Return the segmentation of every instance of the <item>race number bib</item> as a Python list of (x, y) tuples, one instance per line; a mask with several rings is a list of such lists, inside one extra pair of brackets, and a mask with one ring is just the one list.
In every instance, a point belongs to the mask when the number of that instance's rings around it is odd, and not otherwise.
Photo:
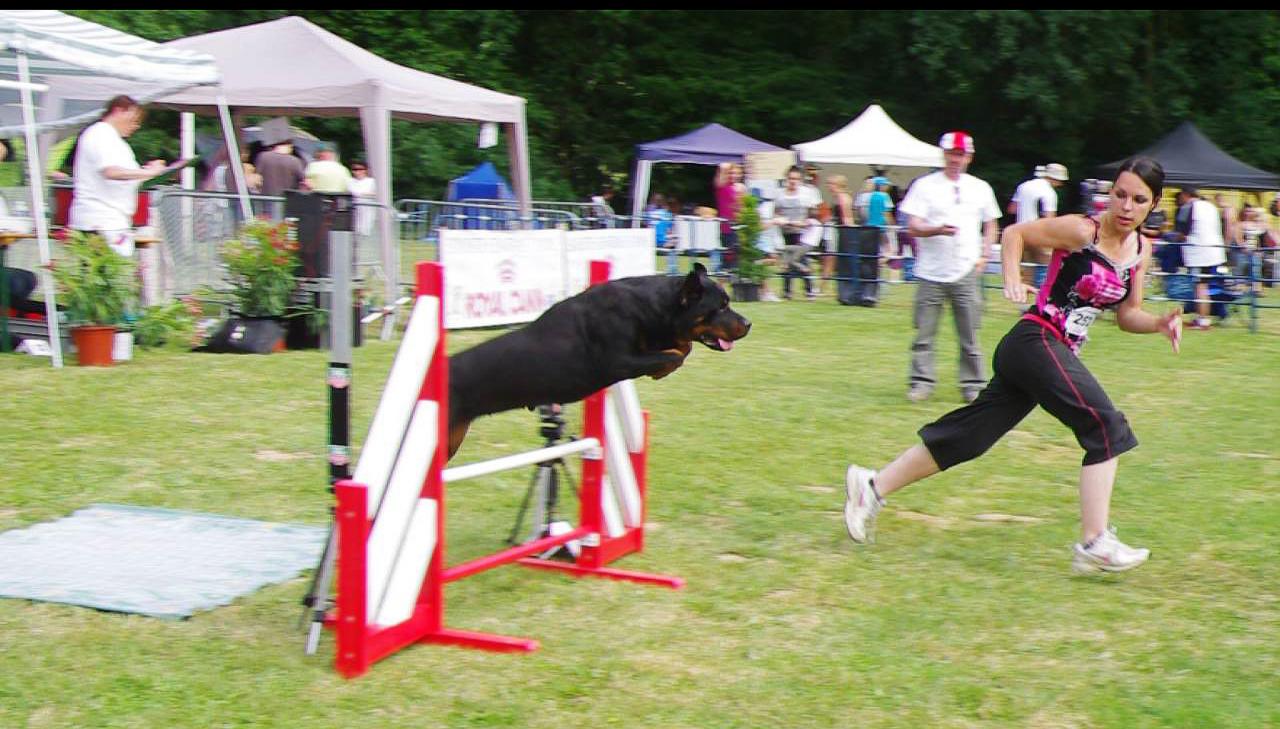
[(1100, 313), (1099, 309), (1087, 306), (1074, 309), (1068, 314), (1064, 323), (1065, 333), (1070, 337), (1081, 340), (1086, 338), (1088, 329)]

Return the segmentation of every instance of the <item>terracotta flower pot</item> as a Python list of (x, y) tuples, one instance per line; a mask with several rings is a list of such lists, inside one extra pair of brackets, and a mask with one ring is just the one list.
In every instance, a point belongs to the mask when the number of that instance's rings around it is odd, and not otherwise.
[(79, 326), (71, 329), (71, 338), (76, 347), (78, 363), (82, 366), (111, 366), (113, 362), (113, 351), (116, 328), (112, 326)]

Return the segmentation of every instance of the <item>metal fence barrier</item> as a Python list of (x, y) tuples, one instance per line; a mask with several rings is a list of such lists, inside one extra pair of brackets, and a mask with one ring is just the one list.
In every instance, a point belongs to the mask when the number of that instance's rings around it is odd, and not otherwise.
[[(534, 200), (531, 204), (533, 208), (545, 211), (558, 211), (571, 214), (573, 217), (572, 230), (623, 227), (629, 226), (630, 217), (616, 214), (590, 202), (559, 201)], [(519, 204), (513, 200), (501, 199), (467, 198), (460, 202), (464, 204), (476, 204), (516, 209)]]
[[(161, 286), (165, 298), (189, 294), (203, 287), (221, 291), (228, 287), (224, 267), (220, 258), (221, 245), (233, 237), (244, 222), (235, 193), (189, 191), (174, 187), (160, 187), (152, 192), (153, 215), (152, 222), (161, 238)], [(383, 269), (378, 233), (380, 217), (392, 214), (390, 210), (375, 202), (356, 199), (356, 228), (353, 239), (356, 268), (354, 279), (367, 281), (381, 277)], [(279, 221), (284, 219), (285, 201), (284, 197), (250, 195), (251, 210), (257, 218)]]

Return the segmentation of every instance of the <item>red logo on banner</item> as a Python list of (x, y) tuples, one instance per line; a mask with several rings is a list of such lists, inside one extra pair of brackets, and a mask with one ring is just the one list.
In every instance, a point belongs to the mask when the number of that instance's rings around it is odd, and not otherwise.
[(498, 274), (499, 281), (504, 284), (511, 284), (516, 279), (515, 264), (511, 259), (504, 259), (497, 264)]

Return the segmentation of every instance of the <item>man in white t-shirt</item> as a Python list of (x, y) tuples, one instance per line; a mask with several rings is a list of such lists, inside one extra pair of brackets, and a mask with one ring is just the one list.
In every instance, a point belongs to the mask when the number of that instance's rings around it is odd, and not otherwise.
[(1195, 279), (1195, 292), (1197, 316), (1191, 328), (1206, 330), (1211, 327), (1209, 281), (1224, 274), (1218, 269), (1226, 263), (1226, 254), (1221, 222), (1220, 212), (1214, 204), (1200, 197), (1196, 188), (1185, 187), (1179, 191), (1179, 202), (1189, 206), (1190, 230), (1183, 238), (1182, 255), (1184, 264)]
[[(1058, 209), (1058, 200), (1056, 188), (1062, 186), (1068, 178), (1067, 168), (1059, 163), (1037, 166), (1034, 178), (1023, 182), (1018, 186), (1010, 203), (1010, 211), (1015, 214), (1017, 223), (1029, 222), (1044, 217), (1055, 217)], [(1023, 261), (1038, 264), (1033, 267), (1025, 265), (1022, 271), (1024, 283), (1038, 287), (1043, 284), (1051, 256), (1050, 251), (1028, 246), (1023, 254)]]
[(917, 331), (912, 347), (908, 398), (915, 403), (929, 398), (936, 384), (933, 345), (943, 301), (950, 300), (961, 351), (958, 377), (963, 398), (971, 403), (986, 384), (983, 356), (977, 340), (982, 304), (980, 289), (981, 276), (997, 238), (1000, 211), (990, 184), (966, 173), (976, 151), (972, 137), (962, 130), (943, 134), (938, 144), (944, 151), (945, 169), (917, 179), (898, 208), (907, 218), (908, 232), (918, 241), (914, 276), (920, 279), (915, 294), (914, 320)]
[(141, 126), (144, 114), (140, 105), (130, 97), (121, 95), (110, 99), (103, 117), (82, 132), (77, 143), (73, 169), (74, 193), (67, 224), (74, 230), (99, 232), (115, 251), (130, 257), (134, 249), (132, 222), (138, 200), (138, 190), (142, 182), (158, 176), (166, 170), (163, 160), (152, 160), (144, 167), (140, 167), (132, 150), (124, 140)]

